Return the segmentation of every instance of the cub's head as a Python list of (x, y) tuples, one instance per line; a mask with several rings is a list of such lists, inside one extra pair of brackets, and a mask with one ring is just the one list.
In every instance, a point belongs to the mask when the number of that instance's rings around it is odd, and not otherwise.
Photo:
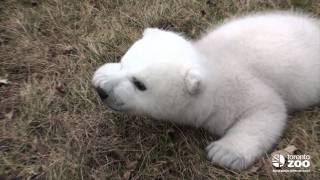
[(92, 82), (103, 102), (113, 110), (149, 115), (158, 118), (173, 118), (184, 112), (185, 108), (193, 101), (194, 97), (201, 93), (203, 86), (202, 80), (203, 74), (198, 63), (200, 56), (191, 43), (178, 34), (172, 32), (150, 28), (145, 30), (143, 38), (134, 43), (125, 55), (124, 55), (119, 63), (108, 63), (100, 67), (95, 73)]

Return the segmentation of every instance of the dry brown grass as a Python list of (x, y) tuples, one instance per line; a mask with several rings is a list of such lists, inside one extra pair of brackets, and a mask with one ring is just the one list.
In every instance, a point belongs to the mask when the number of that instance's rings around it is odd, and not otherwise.
[(254, 165), (260, 169), (255, 172), (246, 171), (239, 173), (226, 170), (211, 164), (206, 159), (203, 149), (213, 137), (203, 131), (156, 121), (141, 117), (128, 116), (111, 112), (99, 102), (90, 84), (91, 73), (101, 64), (112, 61), (118, 61), (132, 43), (138, 38), (145, 27), (153, 26), (182, 32), (192, 39), (209, 27), (225, 18), (244, 13), (269, 9), (298, 9), (320, 16), (320, 0), (229, 0), (225, 1), (205, 0), (170, 0), (166, 1), (154, 0), (150, 1), (118, 0), (0, 0), (0, 77), (9, 79), (10, 84), (0, 86), (0, 179), (176, 179), (279, 179), (317, 179), (320, 175), (320, 108), (315, 108), (292, 115), (289, 122), (289, 127), (282, 140), (275, 149), (281, 149), (290, 144), (299, 148), (302, 154), (309, 154), (312, 158), (311, 173), (272, 173), (270, 162), (265, 156)]

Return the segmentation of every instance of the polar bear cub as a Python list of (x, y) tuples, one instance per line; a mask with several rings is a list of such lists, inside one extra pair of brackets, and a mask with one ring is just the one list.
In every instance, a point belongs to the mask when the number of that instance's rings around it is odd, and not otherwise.
[(259, 157), (272, 148), (282, 134), (286, 124), (287, 116), (287, 111), (301, 109), (320, 103), (320, 26), (317, 20), (303, 15), (285, 12), (256, 14), (230, 20), (214, 28), (197, 41), (188, 40), (178, 33), (152, 28), (146, 29), (141, 39), (134, 43), (119, 63), (108, 63), (99, 68), (94, 74), (93, 83), (103, 101), (113, 110), (151, 116), (158, 119), (162, 119), (204, 128), (221, 138), (207, 146), (208, 157), (213, 163), (236, 170), (246, 169)]

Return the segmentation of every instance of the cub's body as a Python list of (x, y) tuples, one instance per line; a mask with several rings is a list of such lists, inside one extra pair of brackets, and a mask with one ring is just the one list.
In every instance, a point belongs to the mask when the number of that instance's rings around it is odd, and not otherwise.
[(192, 42), (176, 33), (152, 28), (145, 30), (143, 38), (134, 43), (119, 63), (108, 63), (98, 69), (93, 77), (93, 83), (104, 102), (112, 109), (131, 113), (148, 115), (156, 118), (205, 128), (212, 133), (219, 135), (220, 139), (207, 145), (208, 157), (214, 163), (230, 168), (239, 170), (244, 169), (253, 163), (255, 159), (267, 152), (277, 141), (285, 129), (288, 111), (305, 108), (320, 102), (320, 26), (317, 20), (299, 14), (277, 13), (257, 14), (234, 19), (220, 25), (210, 31), (198, 40)]

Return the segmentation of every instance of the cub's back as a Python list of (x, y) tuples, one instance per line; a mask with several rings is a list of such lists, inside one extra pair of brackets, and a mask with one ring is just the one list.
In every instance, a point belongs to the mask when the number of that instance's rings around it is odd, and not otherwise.
[(302, 15), (290, 13), (282, 13), (278, 12), (276, 13), (258, 14), (231, 20), (219, 26), (200, 39), (199, 41), (195, 42), (195, 46), (213, 62), (228, 65), (228, 63), (236, 63), (252, 73), (256, 77), (276, 90), (284, 99), (288, 107), (294, 109), (299, 109), (316, 103), (320, 101), (320, 27), (319, 22), (312, 18)]

